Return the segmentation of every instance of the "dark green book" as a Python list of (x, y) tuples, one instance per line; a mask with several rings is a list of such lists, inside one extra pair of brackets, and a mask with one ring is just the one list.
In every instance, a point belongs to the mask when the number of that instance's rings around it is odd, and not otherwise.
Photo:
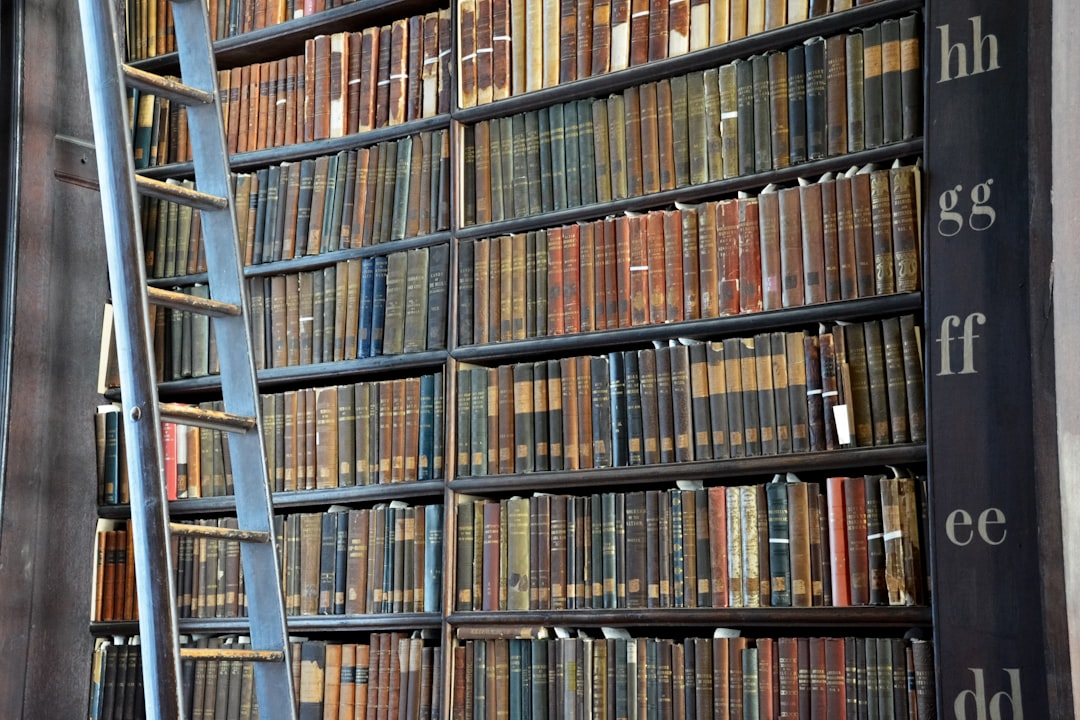
[(612, 434), (613, 417), (611, 403), (610, 372), (608, 357), (604, 356), (593, 356), (589, 359), (591, 376), (593, 467), (612, 467)]
[(622, 364), (624, 373), (623, 388), (625, 394), (626, 432), (626, 465), (644, 465), (641, 385), (637, 350), (622, 351)]
[(513, 412), (514, 454), (513, 465), (515, 473), (533, 472), (536, 468), (536, 442), (533, 419), (534, 400), (533, 363), (523, 362), (512, 365), (513, 385)]
[(548, 398), (548, 416), (549, 460), (550, 470), (559, 471), (564, 469), (563, 426), (562, 381), (561, 365), (559, 360), (547, 360)]
[(539, 173), (534, 176), (539, 182), (539, 191), (534, 190), (534, 196), (540, 200), (539, 212), (549, 212), (555, 209), (553, 178), (553, 154), (551, 124), (551, 115), (553, 108), (558, 106), (552, 106), (534, 112), (536, 117), (537, 128), (536, 153), (538, 160)]
[(490, 440), (488, 430), (488, 369), (481, 367), (472, 367), (471, 372), (471, 414), (470, 453), (471, 475), (476, 476), (488, 474), (488, 453)]
[(766, 485), (769, 548), (770, 588), (771, 605), (781, 607), (791, 606), (791, 582), (787, 483), (780, 476)]
[[(563, 126), (562, 145), (564, 156), (565, 187), (566, 195), (566, 207), (579, 207), (582, 203), (582, 196), (581, 187), (583, 174), (582, 170), (579, 138), (581, 130), (579, 122), (577, 102), (569, 102), (562, 105)], [(553, 138), (556, 138), (555, 124), (553, 121)], [(553, 153), (557, 153), (557, 147), (553, 145)], [(556, 189), (556, 203), (558, 196), (558, 189)]]
[(425, 250), (428, 256), (427, 269), (427, 320), (425, 350), (438, 350), (447, 348), (449, 302), (449, 244), (439, 244)]
[(864, 134), (864, 143), (866, 148), (877, 147), (883, 143), (883, 98), (882, 75), (881, 24), (862, 29), (864, 59), (863, 68)]
[(474, 125), (463, 125), (463, 140), (462, 144), (463, 152), (462, 166), (463, 164), (462, 199), (463, 224), (467, 226), (476, 224), (476, 150)]
[(509, 217), (504, 211), (504, 202), (503, 189), (512, 179), (504, 178), (502, 158), (503, 152), (502, 123), (497, 119), (488, 122), (490, 154), (490, 160), (489, 164), (491, 181), (490, 219), (497, 222)]
[(901, 139), (907, 140), (922, 135), (922, 109), (923, 99), (921, 59), (919, 40), (919, 24), (917, 15), (911, 14), (900, 19), (900, 36), (901, 92), (902, 122)]
[(456, 471), (458, 475), (465, 477), (471, 475), (471, 437), (472, 415), (471, 401), (472, 397), (471, 384), (471, 368), (463, 367), (457, 372), (457, 398), (456, 407), (457, 411), (456, 436)]
[(373, 275), (373, 292), (372, 299), (370, 345), (369, 357), (379, 356), (383, 354), (388, 274), (388, 256), (378, 256), (374, 258)]
[[(556, 104), (548, 108), (550, 140), (547, 145), (551, 158), (552, 209), (558, 210), (567, 208), (569, 198), (566, 144), (565, 138), (567, 130), (565, 118), (566, 105)], [(576, 135), (574, 146), (576, 151)]]
[(820, 36), (808, 40), (804, 43), (805, 61), (805, 94), (806, 116), (807, 159), (812, 160), (824, 158), (827, 154), (827, 129), (828, 125), (827, 108), (826, 54), (825, 41)]
[(787, 79), (790, 165), (806, 162), (807, 158), (807, 123), (805, 57), (804, 46), (799, 45), (787, 50)]
[(389, 355), (404, 353), (406, 308), (409, 297), (416, 288), (410, 287), (408, 274), (409, 254), (405, 252), (397, 252), (386, 256), (387, 263), (382, 354)]
[(882, 139), (883, 144), (897, 142), (903, 138), (903, 112), (900, 24), (899, 19), (888, 19), (880, 24), (881, 47)]
[(445, 458), (445, 390), (443, 373), (440, 369), (434, 375), (433, 416), (434, 420), (433, 426), (432, 479), (440, 479), (444, 478)]
[(769, 67), (769, 59), (764, 55), (753, 55), (749, 60), (751, 66), (754, 136), (754, 168), (756, 172), (764, 172), (773, 169), (772, 143), (773, 129), (771, 114), (772, 100)]
[[(678, 78), (671, 78), (676, 169), (676, 186), (705, 183), (710, 179), (711, 161), (714, 141), (719, 141), (719, 125), (713, 126), (707, 124), (707, 104), (718, 97), (715, 91), (710, 94), (706, 85), (706, 77), (715, 77), (715, 71), (699, 71), (685, 75), (685, 84)], [(680, 163), (680, 157), (688, 157), (688, 166)], [(682, 112), (685, 111), (685, 127), (682, 123)], [(687, 177), (682, 175), (683, 170), (689, 171)]]
[[(405, 283), (402, 352), (408, 353), (421, 352), (427, 349), (428, 323), (430, 316), (429, 291), (434, 283), (439, 280), (436, 275), (429, 272), (429, 248), (415, 248), (406, 252), (406, 279)], [(440, 273), (441, 283), (445, 286), (445, 273)]]
[[(607, 394), (610, 400), (610, 417), (611, 437), (610, 455), (611, 467), (622, 467), (628, 465), (628, 421), (627, 408), (626, 375), (623, 352), (615, 351), (607, 355), (608, 387)], [(594, 421), (594, 433), (597, 427)], [(594, 389), (594, 402), (596, 397)]]
[[(522, 134), (525, 145), (524, 149), (525, 157), (523, 168), (527, 181), (527, 205), (523, 205), (521, 214), (533, 215), (542, 211), (542, 190), (541, 149), (540, 116), (546, 114), (544, 110), (538, 111), (534, 110), (523, 113), (523, 125)], [(518, 128), (515, 124), (515, 134)]]
[[(536, 212), (530, 208), (531, 197), (530, 186), (531, 178), (535, 177), (533, 165), (538, 165), (530, 155), (531, 149), (536, 143), (530, 143), (527, 113), (518, 113), (511, 118), (513, 172), (512, 183), (513, 217), (525, 216)], [(531, 132), (537, 131), (534, 126)]]
[(597, 202), (596, 155), (595, 139), (596, 135), (593, 114), (593, 102), (588, 100), (578, 100), (577, 105), (578, 135), (580, 171), (580, 204), (585, 205)]
[(734, 67), (736, 88), (738, 174), (743, 175), (754, 173), (756, 168), (755, 111), (753, 75), (753, 67), (750, 59), (737, 59), (732, 63)]
[(420, 395), (418, 439), (417, 481), (423, 481), (432, 479), (434, 447), (434, 400), (435, 396), (434, 375), (426, 374), (420, 377)]
[(534, 468), (538, 471), (546, 471), (550, 469), (550, 449), (549, 393), (546, 361), (537, 361), (532, 364), (532, 398), (533, 402), (532, 411), (532, 430), (535, 440), (534, 449)]

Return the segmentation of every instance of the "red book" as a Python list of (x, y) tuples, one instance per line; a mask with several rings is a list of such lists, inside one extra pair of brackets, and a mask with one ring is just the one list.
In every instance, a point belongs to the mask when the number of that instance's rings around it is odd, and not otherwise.
[(683, 274), (683, 250), (682, 219), (680, 210), (667, 210), (660, 213), (662, 218), (665, 265), (665, 291), (666, 295), (665, 308), (667, 322), (677, 322), (684, 320), (683, 295), (684, 291)]
[(821, 185), (817, 184), (801, 185), (799, 191), (800, 198), (804, 296), (805, 304), (815, 304), (825, 302), (826, 298), (824, 237), (823, 233)]
[(579, 245), (580, 226), (575, 224), (562, 227), (562, 267), (564, 330), (567, 334), (580, 332), (580, 268)]
[(843, 478), (846, 525), (847, 557), (850, 582), (850, 599), (852, 605), (864, 605), (869, 603), (869, 568), (867, 534), (866, 499), (865, 481), (862, 476)]
[(163, 461), (167, 495), (167, 500), (177, 500), (177, 426), (170, 422), (162, 422), (162, 441)]
[(785, 188), (779, 192), (780, 244), (781, 275), (782, 281), (782, 301), (784, 307), (799, 306), (805, 304), (804, 287), (802, 226), (800, 203), (800, 188)]
[[(778, 670), (776, 659), (776, 640), (772, 638), (760, 638), (755, 641), (757, 650), (758, 672), (758, 694), (759, 718), (771, 718), (778, 717), (779, 703), (779, 693)], [(841, 718), (843, 715), (830, 715), (829, 718)]]
[(728, 548), (727, 537), (726, 498), (726, 487), (720, 486), (708, 488), (709, 512), (709, 536), (710, 546), (712, 601), (713, 607), (724, 607), (728, 606), (727, 557)]
[(667, 297), (666, 286), (666, 266), (664, 224), (662, 211), (652, 211), (645, 215), (646, 238), (645, 243), (647, 251), (648, 281), (648, 322), (654, 324), (663, 323), (667, 317), (666, 308)]
[(831, 572), (832, 602), (833, 606), (841, 607), (851, 605), (851, 598), (848, 563), (847, 516), (844, 501), (844, 477), (831, 477), (827, 479), (826, 492), (828, 507), (828, 531), (831, 556)]
[(763, 304), (762, 281), (763, 275), (761, 251), (761, 240), (759, 218), (759, 203), (757, 198), (742, 198), (737, 201), (738, 208), (739, 302), (740, 313), (758, 312), (762, 310)]
[(547, 236), (548, 256), (548, 331), (550, 335), (560, 335), (565, 333), (565, 314), (563, 310), (563, 271), (562, 228), (549, 228), (546, 232)]
[(615, 289), (618, 300), (616, 316), (617, 321), (613, 327), (630, 327), (632, 323), (631, 318), (633, 277), (632, 246), (637, 244), (631, 242), (631, 219), (625, 215), (615, 218), (615, 276), (616, 280)]
[(721, 316), (738, 314), (740, 298), (739, 291), (739, 246), (738, 207), (736, 200), (727, 200), (717, 203), (716, 213), (717, 248), (719, 283), (719, 312)]

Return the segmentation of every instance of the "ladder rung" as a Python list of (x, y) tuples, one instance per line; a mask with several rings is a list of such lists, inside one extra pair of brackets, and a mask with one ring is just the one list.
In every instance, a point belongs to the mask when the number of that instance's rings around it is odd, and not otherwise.
[(150, 286), (148, 290), (148, 299), (152, 304), (177, 310), (194, 312), (213, 317), (241, 316), (241, 309), (238, 305), (216, 301), (211, 299)]
[(281, 651), (267, 651), (240, 649), (181, 648), (180, 652), (182, 659), (199, 660), (222, 660), (268, 662), (282, 662), (285, 654)]
[(269, 541), (269, 534), (265, 532), (192, 524), (171, 522), (169, 526), (172, 533), (179, 535), (240, 542), (264, 543)]
[(135, 175), (137, 188), (141, 194), (169, 201), (175, 202), (201, 210), (219, 210), (228, 208), (228, 202), (227, 198), (208, 194), (193, 190), (179, 184), (168, 183), (139, 175)]
[(174, 79), (165, 77), (136, 68), (126, 64), (122, 66), (127, 84), (133, 87), (189, 105), (198, 104), (211, 104), (215, 101), (212, 93), (188, 86)]
[(172, 403), (161, 403), (159, 407), (162, 420), (174, 422), (179, 424), (214, 429), (229, 432), (242, 432), (255, 428), (257, 423), (256, 418), (203, 409), (197, 406)]

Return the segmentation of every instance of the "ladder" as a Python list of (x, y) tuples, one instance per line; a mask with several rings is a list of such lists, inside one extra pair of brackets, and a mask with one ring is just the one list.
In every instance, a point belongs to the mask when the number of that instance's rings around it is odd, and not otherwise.
[[(153, 720), (178, 720), (189, 717), (181, 687), (181, 659), (253, 661), (256, 697), (262, 720), (295, 720), (296, 714), (278, 557), (275, 549), (272, 511), (248, 318), (248, 309), (230, 181), (230, 174), (205, 0), (173, 0), (172, 8), (183, 83), (124, 65), (117, 37), (114, 0), (79, 0), (95, 139), (122, 394), (128, 464), (146, 714)], [(179, 648), (175, 577), (169, 539), (177, 533), (240, 542), (251, 637), (251, 650), (216, 650)], [(233, 474), (238, 530), (170, 522), (164, 484), (161, 421), (218, 429), (226, 433)], [(149, 304), (211, 316), (217, 344), (224, 413), (158, 402)], [(200, 209), (211, 300), (148, 286), (139, 220), (139, 193)], [(135, 175), (124, 88), (129, 85), (187, 105), (197, 190)]]

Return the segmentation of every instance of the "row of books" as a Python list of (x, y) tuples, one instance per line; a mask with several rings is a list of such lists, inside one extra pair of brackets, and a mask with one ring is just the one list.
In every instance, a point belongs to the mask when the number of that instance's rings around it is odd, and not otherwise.
[(581, 631), (534, 639), (468, 639), (454, 649), (454, 681), (451, 706), (455, 717), (524, 717), (569, 720), (615, 720), (619, 718), (670, 720), (716, 720), (731, 718), (796, 718), (930, 720), (936, 716), (932, 644), (927, 640), (890, 637), (808, 637), (748, 638), (720, 629), (713, 638), (637, 638), (605, 629), (604, 637), (589, 637)]
[(459, 68), (459, 102), (462, 107), (471, 107), (527, 92), (695, 51), (861, 4), (848, 0), (770, 0), (695, 0), (691, 3), (666, 0), (589, 0), (585, 2), (541, 2), (537, 0), (465, 0), (457, 5)]
[[(216, 40), (283, 23), (290, 19), (309, 16), (317, 12), (352, 3), (356, 0), (235, 0), (206, 0), (211, 38)], [(124, 4), (124, 34), (128, 61), (134, 61), (176, 51), (175, 31), (170, 2), (166, 0), (127, 0)]]
[(825, 487), (782, 477), (763, 485), (599, 493), (588, 496), (537, 495), (527, 498), (467, 501), (457, 507), (456, 607), (457, 611), (713, 607), (791, 607), (872, 605), (911, 605), (924, 603), (927, 566), (923, 557), (916, 479), (869, 476), (830, 478)]
[[(288, 391), (261, 396), (264, 438), (271, 489), (276, 492), (442, 479), (444, 472), (443, 374), (437, 373), (408, 378)], [(163, 431), (164, 468), (168, 499), (232, 495), (232, 475), (228, 445), (220, 431), (164, 423)], [(124, 452), (124, 433), (119, 404), (100, 405), (95, 416), (97, 450), (98, 502), (104, 505), (126, 504), (129, 500)], [(211, 410), (222, 410), (220, 403), (208, 402), (202, 406)]]
[[(275, 516), (275, 527), (278, 538), (286, 612), (292, 616), (390, 613), (439, 612), (442, 594), (443, 510), (441, 505), (411, 507), (397, 502), (363, 509), (334, 509), (321, 513), (305, 513)], [(246, 616), (247, 608), (238, 542), (181, 536), (174, 543), (175, 583), (179, 618), (229, 618)], [(138, 620), (130, 525), (122, 521), (98, 521), (94, 621)], [(197, 524), (236, 529), (236, 518), (193, 521)]]
[[(790, 50), (731, 62), (721, 67), (634, 86), (605, 98), (560, 103), (511, 117), (482, 121), (465, 129), (464, 223), (477, 224), (653, 193), (778, 168), (873, 147), (918, 135), (921, 131), (920, 67), (902, 70), (898, 61), (878, 76), (860, 68), (882, 67), (882, 43), (873, 41), (887, 27), (896, 31), (898, 49), (900, 24), (914, 32), (914, 17), (827, 39), (817, 38)], [(847, 63), (847, 45), (863, 45)]]
[[(396, 20), (385, 26), (312, 37), (305, 42), (304, 54), (219, 71), (217, 76), (228, 152), (241, 153), (351, 135), (449, 112), (450, 15), (448, 9)], [(192, 160), (186, 110), (162, 98), (134, 93), (132, 103), (137, 109), (135, 129), (136, 167)]]
[[(369, 246), (449, 229), (449, 160), (446, 130), (419, 134), (365, 148), (276, 165), (235, 176), (234, 195), (243, 262), (248, 265), (285, 260), (337, 250)], [(144, 198), (143, 223), (148, 274), (159, 279), (206, 271), (200, 217), (187, 206), (153, 198)], [(191, 180), (172, 180), (168, 182), (195, 188)]]
[[(442, 716), (442, 649), (413, 633), (372, 633), (365, 642), (345, 643), (294, 638), (290, 643), (297, 716), (300, 720), (357, 720), (384, 718), (399, 720), (439, 720)], [(253, 720), (259, 717), (252, 661), (226, 660), (183, 660), (182, 665), (183, 701), (190, 717), (205, 720)], [(98, 638), (93, 655), (89, 710), (90, 720), (142, 720), (146, 717), (141, 666), (141, 642), (138, 637)], [(248, 649), (251, 643), (247, 637), (227, 636), (185, 641), (184, 647)]]
[(824, 328), (816, 335), (802, 331), (763, 333), (753, 337), (704, 342), (672, 342), (659, 347), (491, 367), (461, 365), (457, 374), (457, 475), (470, 476), (658, 464), (828, 450), (848, 446), (870, 446), (925, 441), (925, 417), (920, 336), (911, 315)]
[(629, 214), (531, 232), (463, 242), (460, 246), (458, 345), (477, 344), (723, 316), (917, 290), (920, 286), (920, 171), (913, 165), (884, 169), (863, 168), (782, 189), (770, 186), (756, 196)]
[[(374, 257), (358, 258), (299, 273), (250, 278), (248, 283), (255, 359), (257, 369), (272, 368), (446, 349), (449, 253), (446, 243)], [(208, 318), (181, 311), (158, 309), (154, 314), (157, 371), (160, 379), (175, 380), (218, 373), (217, 351)], [(206, 296), (208, 286), (197, 284), (179, 289), (188, 294)]]

